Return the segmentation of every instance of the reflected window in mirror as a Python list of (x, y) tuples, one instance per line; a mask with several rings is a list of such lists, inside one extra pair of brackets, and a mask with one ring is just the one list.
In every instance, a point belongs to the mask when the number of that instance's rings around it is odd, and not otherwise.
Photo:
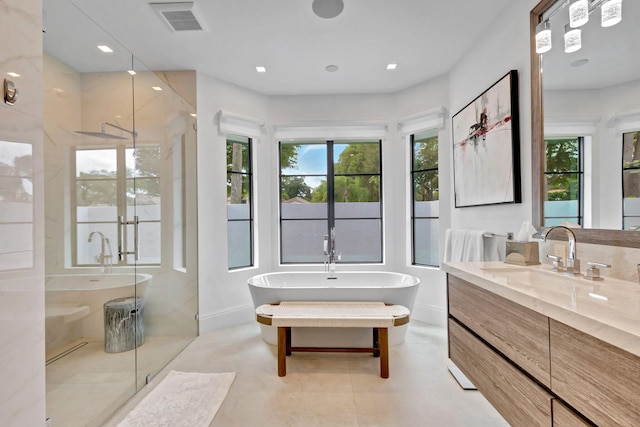
[(639, 229), (640, 225), (640, 131), (623, 133), (623, 227), (625, 230), (630, 229)]
[(228, 269), (234, 269), (253, 266), (253, 194), (252, 189), (253, 183), (252, 160), (252, 139), (244, 136), (234, 135), (227, 135), (226, 149), (227, 163), (227, 215), (228, 221), (227, 225), (228, 245)]
[(411, 145), (412, 151), (411, 170), (413, 194), (412, 215), (412, 265), (439, 266), (439, 179), (438, 156), (438, 131), (435, 129), (411, 135)]
[(584, 138), (576, 136), (557, 138), (546, 138), (544, 142), (545, 150), (544, 187), (544, 226), (553, 226), (568, 223), (583, 225), (583, 217), (583, 154)]

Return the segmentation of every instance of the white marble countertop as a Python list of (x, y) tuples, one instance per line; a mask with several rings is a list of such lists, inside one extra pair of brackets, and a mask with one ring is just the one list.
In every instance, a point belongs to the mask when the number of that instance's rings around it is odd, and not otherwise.
[(527, 267), (507, 264), (502, 262), (449, 262), (442, 265), (444, 271), (476, 285), (481, 288), (503, 297), (640, 357), (640, 284), (607, 277), (602, 281), (589, 281), (580, 276), (570, 277), (558, 272), (553, 272), (548, 264)]

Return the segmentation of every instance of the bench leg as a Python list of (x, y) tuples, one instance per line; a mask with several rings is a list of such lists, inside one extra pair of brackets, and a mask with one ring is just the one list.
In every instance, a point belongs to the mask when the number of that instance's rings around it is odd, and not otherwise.
[(380, 348), (379, 341), (379, 336), (378, 329), (380, 328), (373, 328), (373, 345), (372, 347), (378, 350), (373, 352), (373, 357), (379, 357), (380, 353), (379, 348)]
[(389, 366), (388, 343), (388, 328), (379, 328), (378, 335), (379, 333), (379, 341), (380, 363), (380, 370), (382, 378), (389, 378)]
[(277, 354), (278, 360), (278, 376), (282, 377), (286, 375), (286, 364), (287, 346), (288, 336), (290, 333), (290, 328), (284, 327), (278, 327), (278, 349)]

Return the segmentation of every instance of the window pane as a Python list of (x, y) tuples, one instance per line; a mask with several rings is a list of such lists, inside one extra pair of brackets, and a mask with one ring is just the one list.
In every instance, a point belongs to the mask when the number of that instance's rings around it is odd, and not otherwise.
[(640, 168), (640, 148), (639, 144), (640, 140), (640, 132), (629, 132), (623, 134), (623, 169), (632, 168)]
[(415, 172), (413, 175), (414, 182), (413, 183), (414, 193), (413, 197), (415, 202), (434, 201), (439, 199), (439, 193), (438, 189), (439, 184), (438, 179), (439, 176), (438, 169), (424, 172)]
[(566, 222), (575, 223), (577, 223), (578, 219), (579, 218), (573, 217), (569, 217), (551, 218), (545, 217), (544, 220), (544, 226), (547, 227), (561, 225)]
[(636, 230), (636, 231), (640, 229), (640, 217), (625, 217), (623, 223), (623, 229), (626, 230)]
[(326, 142), (281, 142), (281, 174), (286, 175), (296, 174), (297, 175), (327, 175), (327, 149)]
[(575, 137), (570, 138), (545, 140), (546, 146), (546, 160), (545, 171), (550, 172), (580, 171), (579, 158), (579, 139)]
[(625, 199), (630, 198), (635, 198), (640, 197), (640, 167), (637, 169), (628, 169), (623, 171), (623, 196)]
[(439, 201), (431, 201), (427, 202), (414, 202), (414, 217), (419, 218), (423, 217), (438, 218), (439, 216)]
[(249, 138), (237, 136), (228, 135), (227, 138), (226, 152), (227, 160), (227, 171), (242, 172), (246, 173), (250, 172), (249, 157)]
[(323, 248), (324, 236), (328, 233), (327, 221), (303, 220), (290, 220), (281, 222), (282, 242), (282, 263), (292, 263), (323, 262), (324, 258), (324, 253)]
[(89, 179), (111, 178), (115, 179), (117, 168), (117, 158), (116, 149), (105, 149), (87, 150), (84, 149), (76, 151), (76, 178)]
[[(577, 201), (579, 198), (579, 173), (565, 173), (563, 174), (545, 174), (545, 193), (547, 201)], [(549, 214), (545, 212), (545, 216), (553, 216)]]
[[(102, 238), (104, 235), (104, 256), (111, 256), (112, 265), (117, 263), (117, 224), (113, 223), (93, 223), (91, 224), (78, 224), (76, 228), (77, 232), (77, 264), (82, 265), (100, 264), (100, 260), (95, 257), (101, 256), (103, 245)], [(94, 231), (92, 238), (90, 243), (89, 238)]]
[(380, 176), (336, 176), (334, 180), (334, 196), (336, 202), (378, 202), (380, 199)]
[[(341, 262), (382, 262), (381, 220), (375, 219), (373, 220), (336, 220), (336, 251), (341, 254)], [(322, 246), (320, 248), (322, 252)]]
[(366, 202), (358, 202), (342, 203), (335, 203), (335, 217), (343, 219), (350, 218), (381, 218), (381, 207), (380, 203), (376, 202), (364, 203)]
[(413, 170), (417, 171), (429, 169), (438, 169), (438, 137), (437, 130), (431, 130), (414, 135), (413, 156), (414, 156), (413, 163)]
[(241, 219), (246, 220), (251, 219), (250, 204), (227, 204), (227, 215), (229, 220), (237, 220)]
[(228, 268), (237, 268), (251, 265), (251, 221), (228, 221)]
[(138, 145), (135, 149), (131, 148), (125, 149), (126, 169), (126, 174), (127, 178), (138, 177), (160, 177), (161, 164), (160, 157), (160, 147), (157, 145)]
[(334, 172), (336, 175), (341, 174), (380, 174), (380, 146), (379, 141), (363, 141), (365, 142), (334, 143)]
[(327, 209), (327, 190), (326, 179), (321, 179), (317, 177), (283, 176), (281, 183), (281, 217), (284, 219), (307, 218), (327, 218), (328, 214)]
[(439, 250), (438, 245), (439, 219), (416, 219), (414, 222), (414, 260), (415, 264), (423, 265), (436, 266), (439, 264)]
[(250, 183), (250, 176), (244, 175), (237, 173), (231, 173), (227, 172), (227, 201), (228, 205), (239, 205), (243, 204), (248, 206), (251, 200), (251, 196), (250, 192), (251, 188)]
[[(139, 238), (139, 259), (136, 263), (143, 264), (160, 264), (161, 256), (161, 222), (140, 222), (138, 226)], [(134, 234), (133, 225), (127, 225), (127, 251), (135, 251), (134, 240)], [(133, 256), (128, 256), (128, 263), (134, 263), (134, 259)]]
[(640, 198), (636, 197), (630, 197), (624, 198), (623, 207), (624, 205), (624, 216), (636, 216), (640, 217)]

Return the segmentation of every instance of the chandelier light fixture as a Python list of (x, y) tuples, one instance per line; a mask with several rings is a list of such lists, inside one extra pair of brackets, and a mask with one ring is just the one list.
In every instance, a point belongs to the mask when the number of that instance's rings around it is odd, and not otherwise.
[(564, 50), (566, 53), (570, 53), (578, 51), (581, 47), (581, 28), (571, 28), (570, 25), (565, 25), (564, 42)]
[(601, 27), (609, 27), (615, 25), (621, 21), (622, 17), (622, 0), (607, 0), (602, 3), (601, 8)]
[(587, 23), (589, 19), (589, 4), (588, 0), (575, 0), (569, 7), (569, 23), (572, 28), (576, 28), (581, 26)]
[(536, 53), (540, 53), (539, 54), (547, 52), (551, 49), (552, 45), (551, 38), (551, 30), (549, 21), (546, 20), (537, 25), (536, 30)]
[(536, 40), (536, 53), (541, 54), (549, 51), (552, 47), (552, 35), (550, 19), (568, 6), (569, 16), (569, 24), (565, 24), (564, 39), (564, 52), (571, 53), (581, 49), (581, 26), (588, 22), (590, 13), (599, 7), (601, 12), (601, 26), (606, 28), (618, 24), (622, 19), (622, 0), (564, 0), (558, 2), (547, 11), (543, 17), (543, 21), (536, 26), (535, 42)]

